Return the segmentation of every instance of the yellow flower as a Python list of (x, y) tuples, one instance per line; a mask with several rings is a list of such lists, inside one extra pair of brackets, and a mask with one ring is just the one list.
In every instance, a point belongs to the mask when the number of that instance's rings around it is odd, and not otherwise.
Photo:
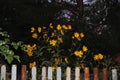
[(62, 58), (55, 58), (55, 64), (61, 63), (62, 62)]
[(62, 25), (62, 28), (66, 30), (68, 29), (66, 25)]
[(40, 27), (38, 27), (38, 32), (39, 34), (42, 30), (42, 28)]
[(52, 23), (50, 23), (49, 27), (52, 28), (53, 28)]
[(80, 33), (80, 37), (83, 38), (84, 37), (84, 33)]
[(62, 28), (59, 23), (57, 26), (57, 30), (61, 30)]
[(84, 52), (87, 52), (88, 50), (87, 46), (84, 45), (82, 48)]
[(54, 72), (57, 68), (58, 67), (52, 66), (52, 72)]
[(79, 56), (79, 51), (75, 51), (74, 54), (77, 56)]
[(33, 51), (32, 53), (33, 49), (30, 45), (27, 45), (27, 51), (26, 49), (25, 53), (26, 51), (28, 56), (33, 56)]
[(29, 50), (26, 51), (28, 56), (30, 57), (33, 56), (33, 52), (31, 51), (27, 51)]
[(72, 29), (71, 25), (68, 25), (68, 29), (71, 30)]
[(34, 51), (35, 50), (37, 49), (36, 44), (35, 43), (32, 47)]
[(36, 62), (35, 61), (29, 64), (30, 69), (31, 68), (35, 66), (36, 66)]
[(28, 56), (31, 56), (29, 57), (33, 56), (33, 50), (36, 50), (36, 44), (32, 45), (34, 46), (28, 45), (27, 46), (27, 50), (26, 51)]
[(79, 37), (79, 33), (77, 32), (75, 32), (74, 35), (75, 38), (78, 38)]
[(103, 55), (100, 53), (99, 52), (98, 56), (101, 61), (103, 59)]
[(81, 68), (84, 69), (85, 67), (85, 66), (82, 62)]
[(31, 32), (35, 32), (35, 28), (33, 27), (31, 27)]
[(57, 42), (56, 40), (51, 40), (49, 41), (50, 45), (55, 46)]
[(54, 32), (52, 32), (51, 37), (54, 37), (55, 36)]
[(83, 55), (83, 54), (82, 50), (78, 51), (75, 51), (74, 54), (79, 57), (82, 57)]
[(60, 41), (60, 43), (63, 43), (63, 39), (60, 37), (58, 37), (58, 41)]
[(94, 60), (102, 60), (103, 59), (103, 55), (100, 53), (95, 55), (94, 56)]
[(81, 49), (79, 52), (79, 57), (82, 57), (83, 55), (83, 51)]
[(68, 60), (67, 56), (65, 59), (64, 59), (67, 64), (69, 63)]
[(33, 33), (32, 35), (32, 39), (33, 38), (37, 39), (38, 38), (38, 34), (37, 33)]
[(60, 30), (61, 34), (64, 35), (64, 31), (62, 30)]
[(47, 33), (45, 33), (44, 32), (43, 37), (47, 37)]
[(99, 60), (99, 56), (96, 54), (95, 56), (94, 54), (94, 59), (95, 61)]
[(58, 58), (55, 58), (55, 64), (58, 64), (59, 63)]

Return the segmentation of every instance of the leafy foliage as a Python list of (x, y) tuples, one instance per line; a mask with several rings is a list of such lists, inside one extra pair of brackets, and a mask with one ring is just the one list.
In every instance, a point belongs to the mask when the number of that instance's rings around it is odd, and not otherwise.
[(14, 42), (10, 40), (10, 36), (6, 31), (2, 31), (2, 29), (0, 29), (0, 55), (3, 55), (9, 64), (12, 63), (13, 60), (16, 59), (20, 62), (19, 56), (15, 55), (14, 51), (19, 49), (19, 47), (23, 50), (25, 50), (25, 46), (22, 41)]

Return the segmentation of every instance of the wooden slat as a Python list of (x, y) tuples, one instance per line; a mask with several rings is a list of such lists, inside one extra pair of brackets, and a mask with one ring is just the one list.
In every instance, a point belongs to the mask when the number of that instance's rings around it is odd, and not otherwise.
[(99, 80), (99, 75), (98, 72), (99, 74), (98, 68), (93, 68), (93, 70), (94, 80)]
[(84, 72), (84, 80), (90, 80), (89, 71), (89, 67), (85, 67)]
[(3, 65), (1, 67), (1, 80), (6, 80), (6, 67), (7, 66)]
[(11, 80), (17, 80), (17, 66), (16, 65), (12, 65), (12, 71), (10, 72), (12, 72), (11, 76)]
[(66, 80), (71, 80), (71, 69), (72, 68), (68, 67), (66, 69)]
[(26, 69), (26, 65), (22, 65), (22, 72), (21, 76), (22, 74), (22, 79), (20, 80), (26, 80), (26, 73), (27, 75)]
[(80, 80), (80, 67), (76, 67), (75, 70), (75, 80)]
[(117, 69), (112, 69), (112, 80), (118, 80), (117, 71)]
[(102, 70), (103, 80), (108, 80), (108, 70), (109, 69), (105, 68)]
[(61, 77), (61, 67), (57, 67), (57, 80), (62, 80)]
[(46, 67), (42, 67), (42, 80), (47, 80), (46, 77)]
[(32, 76), (32, 80), (36, 80), (37, 75), (36, 77), (37, 74), (37, 70), (35, 66), (33, 68), (32, 66), (32, 71), (31, 72)]
[(48, 67), (48, 80), (52, 80), (52, 67)]

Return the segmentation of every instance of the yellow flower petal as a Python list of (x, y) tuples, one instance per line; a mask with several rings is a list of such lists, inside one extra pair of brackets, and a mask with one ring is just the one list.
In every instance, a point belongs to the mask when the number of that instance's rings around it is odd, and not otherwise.
[(35, 28), (33, 27), (31, 27), (31, 32), (35, 32)]
[(42, 30), (42, 28), (40, 27), (38, 27), (38, 32), (39, 34)]
[(37, 33), (33, 33), (32, 35), (32, 39), (33, 38), (37, 39), (38, 38), (38, 34)]
[(84, 45), (82, 48), (84, 52), (87, 52), (88, 50), (87, 46)]

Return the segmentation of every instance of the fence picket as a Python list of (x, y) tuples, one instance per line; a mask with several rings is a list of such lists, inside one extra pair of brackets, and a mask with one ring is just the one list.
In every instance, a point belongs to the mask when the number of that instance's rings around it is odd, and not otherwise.
[(75, 69), (75, 80), (80, 80), (80, 69), (81, 68), (77, 67)]
[(66, 69), (66, 80), (71, 80), (71, 69), (72, 68), (68, 67)]
[(98, 75), (99, 77), (99, 73), (98, 68), (93, 68), (93, 70), (94, 80), (99, 80)]
[(52, 67), (48, 67), (48, 80), (52, 80)]
[(103, 68), (102, 72), (103, 78), (103, 80), (108, 80), (108, 72), (107, 68)]
[(36, 80), (36, 78), (37, 72), (36, 67), (32, 67), (32, 73), (31, 71), (32, 76), (32, 80)]
[(46, 67), (42, 67), (42, 80), (47, 80), (46, 77)]
[(89, 73), (89, 68), (87, 67), (85, 67), (84, 72), (84, 80), (90, 80)]
[(61, 80), (61, 67), (58, 67), (57, 70), (57, 80)]
[(22, 65), (22, 72), (21, 76), (22, 74), (22, 79), (20, 80), (26, 80), (26, 73), (27, 75), (26, 69), (26, 65)]
[(12, 72), (11, 76), (11, 80), (17, 80), (17, 66), (16, 65), (12, 65), (12, 71), (10, 72)]
[(6, 67), (7, 66), (3, 65), (1, 67), (1, 80), (6, 80)]
[(117, 71), (117, 69), (112, 69), (112, 80), (118, 80)]

